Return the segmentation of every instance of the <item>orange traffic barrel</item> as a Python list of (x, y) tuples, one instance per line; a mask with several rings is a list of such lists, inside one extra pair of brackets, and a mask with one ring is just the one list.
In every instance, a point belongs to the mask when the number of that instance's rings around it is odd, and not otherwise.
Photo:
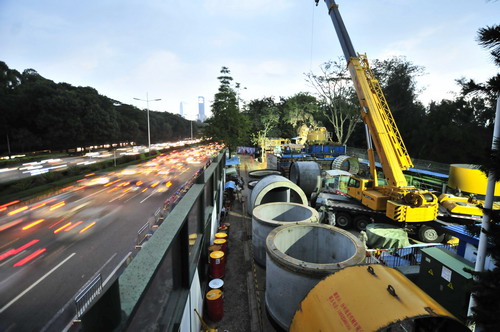
[(215, 233), (215, 238), (218, 239), (227, 239), (227, 233), (221, 232), (217, 232), (219, 233)]
[(219, 246), (220, 246), (220, 251), (223, 251), (227, 256), (227, 240), (225, 239), (215, 239), (214, 241), (214, 245)]
[(215, 251), (210, 254), (209, 274), (211, 278), (220, 278), (224, 277), (225, 271), (225, 255), (223, 251)]
[(223, 317), (223, 292), (219, 289), (213, 289), (208, 291), (206, 295), (207, 305), (207, 310), (208, 318), (212, 321), (217, 322), (215, 321), (220, 321)]

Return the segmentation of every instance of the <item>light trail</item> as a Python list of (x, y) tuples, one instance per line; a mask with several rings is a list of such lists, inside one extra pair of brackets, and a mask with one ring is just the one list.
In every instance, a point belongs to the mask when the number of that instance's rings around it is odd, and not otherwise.
[(79, 233), (83, 233), (84, 232), (95, 225), (97, 223), (95, 222), (92, 223), (81, 230), (80, 229)]
[(28, 256), (14, 264), (13, 267), (19, 267), (24, 265), (35, 258), (42, 254), (42, 253), (46, 251), (46, 248), (42, 248), (34, 252)]
[(59, 228), (54, 231), (54, 234), (56, 234), (61, 231), (67, 227), (69, 227), (72, 223), (73, 222), (69, 222), (63, 226)]
[(22, 228), (22, 230), (26, 230), (35, 226), (38, 224), (39, 224), (44, 221), (46, 220), (44, 219), (40, 219), (38, 220), (37, 220)]

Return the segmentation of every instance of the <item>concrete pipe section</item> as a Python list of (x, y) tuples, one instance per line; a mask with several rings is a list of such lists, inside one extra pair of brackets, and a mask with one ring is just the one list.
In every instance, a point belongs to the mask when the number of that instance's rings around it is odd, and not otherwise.
[(258, 178), (258, 179), (271, 175), (281, 175), (281, 172), (277, 170), (271, 169), (260, 169), (256, 170), (253, 170), (248, 172), (249, 177), (252, 178)]
[(271, 231), (277, 227), (291, 223), (303, 222), (306, 223), (319, 223), (319, 212), (308, 206), (295, 203), (277, 202), (260, 205), (254, 208), (252, 216), (252, 235), (253, 255), (256, 262), (265, 268), (266, 262), (266, 238)]
[(261, 179), (252, 190), (248, 206), (248, 213), (251, 215), (254, 208), (259, 205), (274, 202), (290, 202), (308, 205), (308, 200), (302, 189), (285, 177), (278, 175), (270, 175)]
[(331, 169), (336, 169), (346, 171), (352, 174), (356, 174), (359, 172), (360, 168), (359, 162), (357, 158), (355, 157), (345, 155), (341, 155), (334, 159), (334, 160), (331, 165)]
[(307, 197), (310, 197), (313, 192), (318, 189), (321, 185), (321, 168), (319, 164), (313, 161), (298, 161), (291, 164), (289, 177), (291, 181), (299, 186), (303, 190)]
[(365, 258), (365, 249), (363, 245), (355, 236), (348, 232), (333, 226), (318, 224), (305, 223), (300, 224), (280, 226), (271, 231), (266, 240), (266, 284), (265, 303), (270, 315), (283, 329), (288, 330), (294, 314), (302, 300), (315, 285), (323, 278), (343, 268), (363, 263)]

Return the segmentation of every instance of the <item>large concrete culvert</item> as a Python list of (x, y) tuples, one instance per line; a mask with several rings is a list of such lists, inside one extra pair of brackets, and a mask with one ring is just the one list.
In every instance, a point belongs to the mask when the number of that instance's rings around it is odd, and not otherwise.
[(252, 235), (253, 255), (256, 262), (265, 267), (266, 263), (266, 244), (265, 242), (268, 235), (272, 230), (280, 226), (286, 225), (290, 223), (304, 222), (305, 223), (319, 223), (319, 213), (314, 209), (308, 206), (296, 203), (280, 202), (276, 202), (272, 203), (262, 204), (254, 208), (252, 215)]
[(289, 177), (291, 181), (299, 186), (303, 190), (307, 197), (310, 197), (313, 192), (321, 186), (321, 168), (319, 164), (313, 161), (298, 161), (291, 164)]
[(343, 268), (363, 263), (365, 258), (365, 249), (363, 245), (355, 236), (348, 232), (333, 226), (318, 224), (305, 223), (301, 224), (279, 226), (270, 232), (266, 240), (266, 284), (265, 303), (270, 315), (283, 329), (287, 330), (300, 303), (310, 290), (323, 278)]
[(252, 190), (248, 204), (248, 213), (251, 215), (254, 208), (259, 205), (274, 202), (290, 202), (308, 205), (308, 200), (302, 189), (285, 177), (278, 175), (270, 175), (261, 179)]

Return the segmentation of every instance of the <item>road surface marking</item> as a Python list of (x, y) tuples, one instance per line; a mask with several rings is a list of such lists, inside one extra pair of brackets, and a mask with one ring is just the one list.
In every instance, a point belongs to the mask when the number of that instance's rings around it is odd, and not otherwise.
[(101, 273), (101, 272), (107, 264), (109, 264), (112, 259), (118, 254), (116, 253), (114, 253), (97, 271), (97, 273)]
[(102, 192), (106, 190), (107, 190), (107, 188), (103, 188), (105, 189), (102, 189), (92, 194), (86, 196), (81, 199), (85, 198), (89, 198)]
[(152, 196), (155, 192), (152, 192), (151, 194), (141, 201), (139, 202), (142, 203)]
[(6, 247), (16, 241), (20, 239), (20, 238), (21, 237), (17, 238), (9, 242), (8, 243), (1, 246), (0, 245), (0, 250), (1, 250), (5, 247)]
[(57, 269), (76, 254), (77, 253), (73, 253), (43, 276), (34, 283), (13, 299), (3, 307), (0, 310), (0, 314), (2, 313), (23, 296), (36, 286)]

